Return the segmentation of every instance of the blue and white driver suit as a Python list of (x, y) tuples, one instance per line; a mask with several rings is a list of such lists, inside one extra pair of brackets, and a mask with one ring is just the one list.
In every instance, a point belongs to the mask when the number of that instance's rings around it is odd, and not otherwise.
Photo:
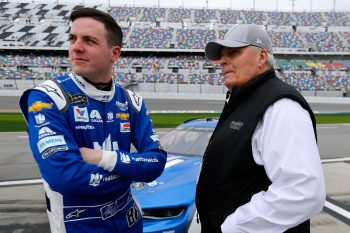
[[(43, 179), (47, 202), (47, 211), (52, 233), (78, 233), (82, 232), (109, 233), (142, 232), (142, 219), (141, 212), (130, 191), (130, 185), (133, 181), (150, 182), (157, 178), (163, 171), (166, 162), (167, 152), (163, 151), (142, 98), (137, 94), (123, 88), (114, 83), (110, 91), (100, 91), (81, 77), (72, 73), (45, 82), (38, 86), (25, 92), (20, 98), (20, 106), (28, 124), (28, 131), (31, 150), (40, 170)], [(95, 149), (101, 149), (103, 154), (101, 162), (97, 165), (88, 164), (83, 161), (79, 148), (84, 147)], [(131, 143), (138, 152), (130, 153)]]

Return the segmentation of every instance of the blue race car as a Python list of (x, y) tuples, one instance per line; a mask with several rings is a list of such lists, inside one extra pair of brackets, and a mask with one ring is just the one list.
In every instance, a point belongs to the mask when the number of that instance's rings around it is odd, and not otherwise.
[(141, 204), (143, 214), (144, 228), (144, 232), (166, 233), (189, 232), (195, 231), (200, 232), (200, 225), (196, 221), (195, 195), (196, 185), (202, 161), (202, 157), (214, 129), (218, 120), (210, 119), (196, 119), (187, 121), (164, 135), (160, 139), (161, 143), (168, 153), (168, 159), (163, 174), (157, 179), (149, 183), (135, 182), (132, 186), (133, 193)]

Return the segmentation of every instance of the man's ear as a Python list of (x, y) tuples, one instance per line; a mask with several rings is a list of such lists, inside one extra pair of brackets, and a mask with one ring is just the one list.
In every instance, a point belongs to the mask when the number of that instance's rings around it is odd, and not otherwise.
[(262, 49), (260, 53), (259, 66), (260, 69), (263, 65), (265, 65), (268, 59), (268, 52), (264, 49)]
[(113, 50), (112, 51), (113, 53), (112, 60), (111, 60), (113, 63), (117, 61), (119, 58), (121, 54), (121, 50), (120, 46), (113, 46)]

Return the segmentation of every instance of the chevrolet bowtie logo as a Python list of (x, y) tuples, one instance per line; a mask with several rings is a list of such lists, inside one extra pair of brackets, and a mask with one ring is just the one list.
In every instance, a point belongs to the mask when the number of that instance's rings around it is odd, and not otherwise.
[(69, 219), (75, 217), (75, 218), (79, 218), (80, 213), (84, 212), (85, 210), (86, 209), (81, 210), (77, 209), (76, 210), (68, 214), (67, 213), (66, 219)]
[(30, 106), (28, 110), (30, 111), (28, 112), (38, 112), (42, 110), (43, 109), (51, 109), (53, 104), (51, 103), (44, 103), (40, 101), (37, 101), (35, 102)]

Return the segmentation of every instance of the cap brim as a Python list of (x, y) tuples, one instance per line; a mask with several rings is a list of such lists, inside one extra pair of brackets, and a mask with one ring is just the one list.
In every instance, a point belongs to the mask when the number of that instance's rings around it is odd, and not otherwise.
[(220, 60), (222, 55), (221, 56), (221, 51), (222, 47), (229, 47), (234, 48), (245, 47), (249, 45), (249, 44), (236, 41), (222, 40), (218, 40), (216, 41), (208, 42), (205, 48), (205, 54), (208, 59), (213, 61)]

